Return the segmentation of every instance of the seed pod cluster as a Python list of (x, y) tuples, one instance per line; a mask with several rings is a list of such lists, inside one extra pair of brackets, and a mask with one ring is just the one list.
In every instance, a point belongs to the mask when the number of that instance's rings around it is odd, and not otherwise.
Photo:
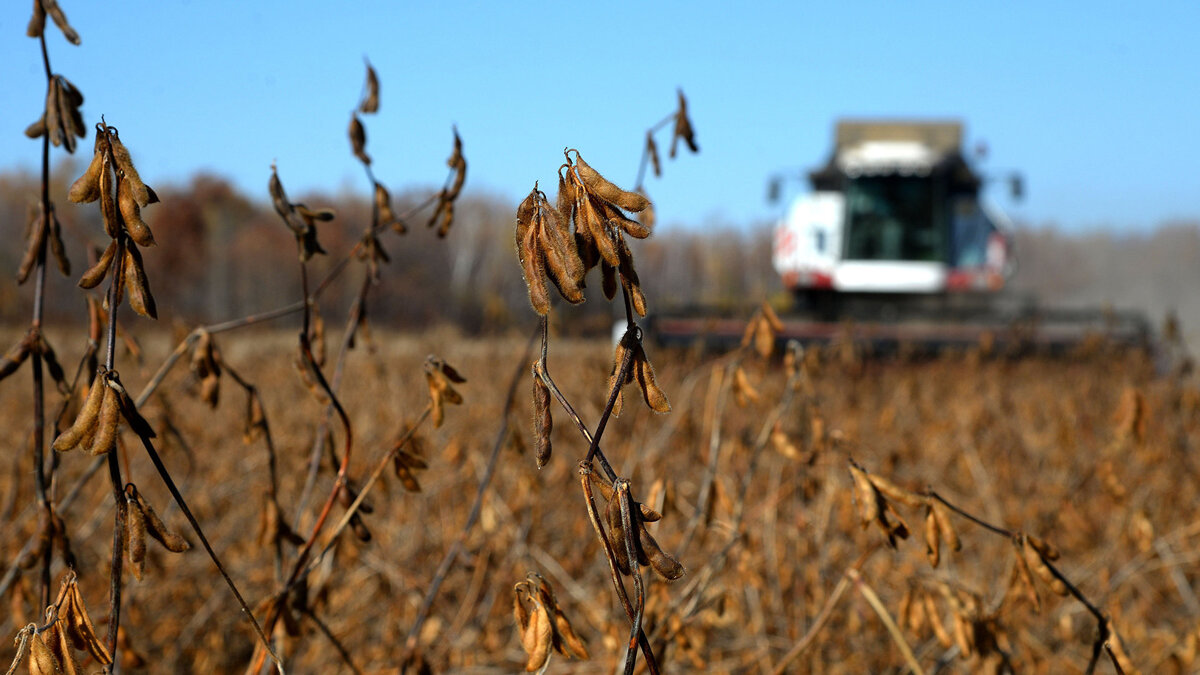
[(38, 330), (29, 329), (23, 337), (0, 358), (0, 381), (17, 371), (23, 362), (32, 354), (37, 353), (42, 357), (48, 373), (54, 381), (60, 393), (67, 395), (69, 391), (64, 372), (55, 352), (45, 336)]
[(28, 230), (26, 249), (18, 268), (16, 279), (19, 285), (26, 282), (42, 254), (44, 247), (48, 244), (60, 270), (67, 277), (70, 273), (70, 263), (66, 257), (61, 235), (61, 225), (57, 218), (53, 204), (51, 204), (48, 214), (42, 212), (40, 204), (32, 217)]
[(930, 564), (936, 568), (940, 561), (940, 545), (943, 540), (950, 549), (956, 552), (961, 550), (961, 542), (953, 526), (948, 509), (945, 505), (935, 499), (928, 499), (927, 503), (924, 533), (927, 546), (927, 554)]
[(447, 235), (453, 222), (454, 214), (454, 205), (460, 193), (465, 182), (467, 167), (467, 163), (462, 152), (462, 142), (456, 128), (453, 129), (454, 138), (452, 154), (447, 160), (447, 166), (452, 170), (447, 183), (438, 194), (436, 207), (427, 224), (430, 228), (437, 226), (437, 236), (443, 238)]
[(113, 446), (120, 414), (120, 408), (116, 393), (107, 385), (106, 370), (97, 373), (90, 387), (74, 423), (57, 437), (53, 443), (54, 451), (65, 452), (81, 446), (93, 455), (103, 455)]
[(101, 667), (112, 662), (111, 654), (97, 635), (78, 588), (74, 571), (69, 571), (63, 582), (56, 600), (47, 610), (49, 625), (39, 633), (36, 624), (30, 624), (19, 632), (16, 641), (18, 646), (16, 655), (8, 672), (13, 674), (25, 658), (29, 660), (30, 673), (38, 675), (75, 675), (83, 672), (75, 655), (76, 650), (88, 653)]
[(313, 255), (326, 253), (317, 240), (316, 223), (332, 221), (336, 215), (329, 209), (310, 209), (302, 203), (291, 203), (288, 199), (277, 173), (276, 166), (272, 164), (272, 174), (269, 183), (269, 191), (275, 209), (296, 238), (301, 262), (307, 262)]
[[(665, 394), (656, 382), (653, 369), (644, 351), (641, 341), (640, 330), (627, 331), (615, 348), (613, 367), (609, 379), (607, 391), (612, 391), (614, 387), (622, 387), (636, 381), (641, 389), (646, 403), (654, 412), (665, 413), (670, 411), (670, 405)], [(620, 370), (627, 353), (631, 353), (632, 363), (623, 380), (618, 385), (617, 380)], [(623, 405), (623, 394), (619, 390), (613, 409), (613, 415), (619, 415)]]
[(63, 146), (69, 153), (73, 153), (77, 146), (77, 138), (86, 138), (86, 127), (79, 109), (84, 99), (82, 94), (65, 77), (56, 74), (52, 76), (48, 90), (43, 115), (25, 129), (25, 135), (30, 138), (38, 138), (48, 134), (51, 143), (55, 146)]
[(525, 668), (528, 673), (543, 670), (553, 650), (564, 656), (587, 660), (589, 655), (585, 644), (575, 631), (558, 603), (550, 586), (541, 575), (532, 572), (514, 586), (514, 597), (513, 612), (522, 646), (527, 656)]
[[(851, 459), (849, 465), (855, 488), (855, 499), (858, 504), (862, 528), (866, 529), (874, 522), (887, 538), (889, 546), (896, 548), (896, 539), (908, 539), (909, 530), (903, 519), (889, 500), (889, 497), (908, 503), (912, 506), (923, 504), (925, 500), (918, 495), (895, 487), (889, 482), (867, 473), (858, 463)], [(884, 490), (889, 491), (887, 497)]]
[(1069, 591), (1066, 585), (1051, 568), (1048, 562), (1058, 559), (1058, 553), (1055, 549), (1039, 539), (1031, 535), (1020, 533), (1014, 538), (1014, 546), (1018, 547), (1021, 560), (1018, 564), (1024, 563), (1025, 567), (1040, 579), (1051, 591), (1060, 596), (1067, 596)]
[(763, 358), (769, 358), (774, 350), (776, 339), (784, 330), (783, 324), (771, 306), (764, 301), (759, 309), (748, 323), (742, 337), (741, 347), (746, 348), (753, 344), (755, 351)]
[(557, 205), (560, 220), (574, 223), (575, 247), (582, 263), (585, 273), (597, 265), (601, 266), (602, 286), (606, 298), (611, 299), (616, 295), (618, 274), (628, 290), (633, 308), (643, 317), (646, 311), (645, 299), (640, 287), (640, 281), (634, 268), (632, 254), (624, 237), (628, 235), (639, 240), (649, 236), (651, 227), (645, 222), (638, 222), (626, 216), (624, 212), (637, 213), (644, 212), (651, 208), (651, 202), (640, 192), (623, 190), (605, 178), (585, 161), (577, 150), (569, 149), (565, 152), (566, 162), (560, 169), (560, 181)]
[(546, 279), (553, 283), (562, 297), (574, 305), (585, 301), (582, 289), (584, 270), (567, 224), (558, 211), (550, 205), (544, 193), (538, 190), (536, 185), (518, 208), (516, 230), (516, 245), (531, 304), (538, 313), (544, 315), (550, 311), (550, 300), (547, 292)]
[(425, 444), (422, 438), (406, 431), (392, 448), (394, 473), (405, 489), (410, 492), (421, 492), (421, 487), (416, 475), (416, 471), (428, 469), (428, 465), (424, 458), (425, 454)]
[[(592, 472), (591, 479), (606, 500), (605, 519), (610, 531), (612, 547), (618, 570), (627, 577), (633, 572), (628, 552), (628, 544), (632, 543), (638, 564), (651, 566), (660, 577), (673, 582), (685, 575), (686, 570), (678, 560), (666, 553), (646, 528), (645, 523), (659, 521), (663, 516), (658, 512), (632, 498), (628, 481), (620, 478), (611, 486)], [(626, 514), (634, 529), (632, 536), (627, 533), (625, 527)]]
[[(121, 140), (116, 128), (97, 124), (97, 135), (92, 159), (84, 173), (69, 189), (68, 198), (75, 203), (89, 203), (99, 199), (106, 232), (112, 239), (99, 261), (84, 274), (79, 283), (82, 288), (95, 288), (111, 271), (114, 275), (119, 297), (127, 287), (131, 306), (137, 313), (150, 318), (157, 318), (156, 306), (139, 248), (156, 244), (152, 232), (141, 216), (140, 208), (159, 201), (157, 194), (141, 180), (128, 150)], [(120, 247), (117, 239), (126, 235), (132, 243)], [(115, 260), (117, 252), (123, 249), (122, 260)]]
[(191, 549), (191, 544), (180, 535), (168, 528), (151, 505), (147, 502), (134, 485), (130, 482), (125, 488), (127, 514), (124, 535), (126, 540), (131, 569), (136, 579), (141, 580), (144, 573), (146, 550), (146, 536), (148, 535), (170, 552), (181, 553)]
[(430, 355), (425, 361), (424, 369), (431, 399), (431, 415), (435, 428), (440, 427), (444, 420), (444, 407), (446, 403), (459, 405), (464, 401), (461, 395), (452, 385), (456, 383), (465, 383), (466, 379), (461, 376), (458, 371), (438, 357)]
[(27, 36), (33, 38), (39, 38), (44, 35), (45, 19), (48, 13), (68, 41), (77, 46), (81, 44), (81, 40), (77, 32), (71, 27), (56, 0), (34, 0), (33, 14), (27, 28)]
[(95, 377), (73, 424), (55, 439), (52, 447), (61, 453), (81, 446), (94, 456), (104, 455), (116, 444), (118, 427), (123, 417), (134, 433), (141, 437), (153, 439), (156, 435), (149, 423), (142, 417), (121, 382), (118, 373), (114, 370), (106, 371), (100, 370)]

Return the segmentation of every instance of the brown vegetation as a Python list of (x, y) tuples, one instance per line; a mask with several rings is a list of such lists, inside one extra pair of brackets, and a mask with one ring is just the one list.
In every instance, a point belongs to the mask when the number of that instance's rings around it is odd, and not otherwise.
[[(0, 367), (0, 419), (8, 464), (0, 480), (0, 592), (10, 607), (0, 631), (14, 637), (11, 672), (74, 673), (118, 663), (125, 672), (497, 671), (589, 671), (864, 672), (905, 665), (911, 670), (1059, 672), (1068, 667), (1126, 672), (1194, 670), (1200, 638), (1191, 570), (1200, 530), (1177, 500), (1200, 480), (1191, 449), (1200, 430), (1200, 389), (1184, 367), (1157, 376), (1148, 355), (1096, 342), (1067, 359), (1009, 361), (982, 347), (924, 362), (864, 361), (852, 343), (821, 350), (776, 341), (780, 322), (767, 302), (750, 315), (742, 344), (723, 356), (653, 349), (638, 326), (662, 287), (710, 302), (704, 293), (767, 294), (761, 275), (723, 249), (719, 264), (690, 279), (687, 246), (632, 246), (649, 235), (656, 215), (640, 178), (663, 169), (653, 134), (671, 125), (671, 148), (699, 149), (685, 100), (647, 132), (638, 184), (625, 191), (567, 149), (554, 200), (536, 187), (516, 210), (515, 249), (493, 245), (497, 229), (483, 201), (474, 231), (462, 224), (467, 161), (456, 132), (442, 189), (395, 200), (372, 171), (364, 116), (378, 114), (380, 77), (368, 63), (363, 97), (351, 113), (348, 148), (361, 162), (373, 199), (329, 208), (323, 199), (292, 200), (273, 166), (268, 187), (273, 217), (213, 179), (166, 201), (142, 182), (117, 128), (100, 120), (89, 164), (51, 181), (50, 146), (75, 150), (83, 94), (49, 69), (45, 18), (75, 37), (56, 1), (36, 0), (28, 34), (41, 40), (48, 90), (45, 113), (26, 133), (42, 142), (43, 174), (29, 189), (40, 194), (17, 266), (29, 328), (12, 330)], [(581, 302), (591, 268), (601, 279), (588, 307), (600, 326), (622, 313), (626, 328), (618, 344), (572, 337), (589, 317), (560, 305)], [(73, 274), (66, 240), (96, 244)], [(151, 232), (141, 209), (177, 210)], [(49, 257), (78, 287), (48, 283)], [(642, 282), (634, 258), (654, 260), (656, 281)], [(66, 201), (97, 204), (60, 223)], [(451, 327), (411, 330), (433, 320), (468, 326), (469, 337)], [(534, 328), (525, 341), (499, 331)], [(487, 252), (506, 251), (507, 273)], [(261, 326), (299, 324), (290, 335)], [(161, 313), (177, 330), (151, 327)], [(31, 374), (32, 394), (14, 385)], [(223, 286), (195, 293), (203, 279)]]

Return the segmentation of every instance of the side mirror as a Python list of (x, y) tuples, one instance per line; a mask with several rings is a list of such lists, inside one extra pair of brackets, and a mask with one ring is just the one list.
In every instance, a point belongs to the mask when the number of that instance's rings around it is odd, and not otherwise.
[(1023, 177), (1017, 173), (1012, 173), (1009, 178), (1009, 182), (1010, 194), (1013, 200), (1019, 202), (1023, 199), (1025, 191)]
[(781, 179), (777, 176), (773, 176), (768, 180), (766, 200), (769, 204), (774, 205), (778, 203), (781, 197), (782, 188)]

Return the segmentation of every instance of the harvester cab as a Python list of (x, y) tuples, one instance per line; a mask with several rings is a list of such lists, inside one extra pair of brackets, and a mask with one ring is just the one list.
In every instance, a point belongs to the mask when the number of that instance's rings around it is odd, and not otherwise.
[(794, 199), (776, 230), (773, 262), (784, 283), (805, 305), (829, 308), (850, 297), (884, 296), (899, 302), (903, 296), (927, 296), (954, 293), (988, 294), (1001, 290), (1014, 268), (1009, 220), (979, 199), (984, 178), (969, 164), (962, 150), (963, 125), (957, 122), (838, 121), (834, 148), (827, 162), (807, 175), (813, 190)]

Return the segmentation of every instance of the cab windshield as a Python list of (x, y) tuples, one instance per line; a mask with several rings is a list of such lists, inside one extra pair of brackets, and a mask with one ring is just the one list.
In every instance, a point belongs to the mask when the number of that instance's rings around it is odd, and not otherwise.
[(875, 260), (941, 262), (945, 260), (946, 241), (935, 212), (933, 195), (934, 181), (928, 176), (862, 176), (849, 180), (846, 187), (847, 231), (845, 260)]

